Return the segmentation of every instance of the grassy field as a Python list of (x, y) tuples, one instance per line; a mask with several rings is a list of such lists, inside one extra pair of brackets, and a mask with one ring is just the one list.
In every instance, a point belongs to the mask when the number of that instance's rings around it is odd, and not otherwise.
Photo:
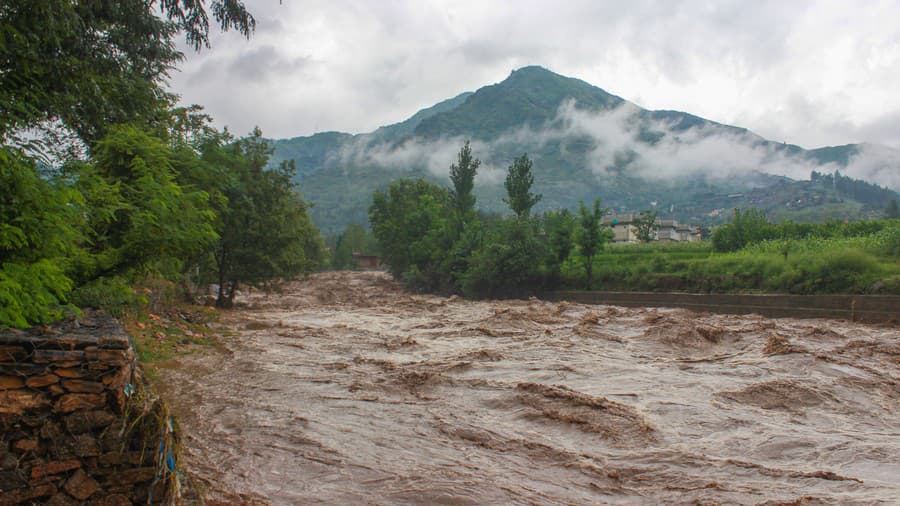
[[(661, 243), (609, 245), (594, 261), (594, 288), (602, 290), (642, 291), (678, 291), (708, 293), (724, 293), (728, 292), (813, 294), (832, 293), (875, 293), (900, 294), (900, 225), (863, 237), (822, 239), (818, 238), (770, 240), (752, 244), (735, 253), (715, 253), (709, 241), (694, 243)], [(563, 284), (570, 288), (584, 287), (584, 271), (580, 264), (570, 259), (563, 267)]]

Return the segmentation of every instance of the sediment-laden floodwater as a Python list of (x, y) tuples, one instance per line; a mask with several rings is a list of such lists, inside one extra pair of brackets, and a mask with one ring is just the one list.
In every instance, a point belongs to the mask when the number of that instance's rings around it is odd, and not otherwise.
[(384, 273), (324, 273), (286, 286), (282, 294), (254, 294), (241, 299), (245, 307), (223, 315), (224, 346), (177, 360), (160, 373), (161, 386), (181, 422), (188, 468), (221, 502), (383, 504), (790, 503), (895, 503), (900, 497), (900, 334), (896, 326), (879, 326), (827, 320), (803, 320), (703, 314), (676, 309), (638, 309), (529, 300), (480, 302), (407, 293)]

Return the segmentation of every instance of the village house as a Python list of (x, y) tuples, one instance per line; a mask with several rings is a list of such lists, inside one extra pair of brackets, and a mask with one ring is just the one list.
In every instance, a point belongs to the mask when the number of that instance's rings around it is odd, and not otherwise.
[[(675, 220), (663, 220), (656, 218), (657, 229), (654, 235), (654, 240), (665, 241), (690, 242), (700, 241), (702, 239), (699, 227), (695, 227), (685, 224), (680, 224)], [(636, 225), (634, 223), (635, 219), (639, 218), (640, 214), (622, 214), (603, 216), (602, 223), (611, 227), (614, 234), (613, 243), (632, 243), (639, 242)]]
[(638, 242), (637, 235), (637, 230), (633, 223), (635, 216), (631, 214), (624, 214), (622, 215), (604, 216), (602, 219), (602, 224), (610, 226), (614, 232), (613, 242), (617, 243), (632, 242)]
[(365, 270), (377, 270), (380, 266), (380, 260), (377, 256), (371, 255), (364, 255), (357, 251), (352, 252), (352, 257), (358, 268)]

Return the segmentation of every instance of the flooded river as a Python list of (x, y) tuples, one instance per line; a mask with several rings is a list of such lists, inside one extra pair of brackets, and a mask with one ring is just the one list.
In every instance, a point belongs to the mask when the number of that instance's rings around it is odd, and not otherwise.
[(384, 273), (324, 273), (287, 286), (282, 294), (245, 296), (245, 308), (223, 314), (224, 347), (179, 359), (160, 373), (164, 394), (179, 417), (185, 438), (187, 466), (221, 503), (438, 504), (757, 503), (779, 504), (894, 503), (900, 498), (900, 331), (895, 327), (842, 322), (702, 314), (676, 309), (640, 309), (538, 301), (475, 302), (405, 292)]

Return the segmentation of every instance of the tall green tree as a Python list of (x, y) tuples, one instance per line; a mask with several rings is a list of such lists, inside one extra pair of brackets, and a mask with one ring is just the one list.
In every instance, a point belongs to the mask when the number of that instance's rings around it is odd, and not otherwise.
[(459, 151), (457, 163), (450, 165), (450, 177), (453, 187), (451, 191), (451, 198), (457, 219), (458, 232), (461, 233), (464, 223), (474, 216), (475, 195), (473, 195), (474, 179), (477, 174), (477, 170), (481, 163), (479, 159), (473, 157), (468, 139)]
[[(0, 7), (0, 112), (0, 137), (6, 137), (15, 131), (58, 122), (90, 145), (105, 135), (107, 125), (129, 122), (153, 123), (176, 98), (165, 90), (165, 81), (169, 73), (184, 56), (176, 49), (175, 38), (182, 31), (193, 48), (208, 46), (209, 16), (206, 2), (190, 0), (128, 0), (106, 1), (82, 0), (9, 0)], [(255, 29), (255, 21), (240, 0), (213, 0), (209, 5), (212, 16), (222, 29), (235, 29), (247, 37)]]
[(265, 168), (272, 150), (257, 128), (250, 135), (236, 142), (221, 144), (228, 140), (220, 138), (204, 146), (203, 160), (208, 164), (221, 167), (223, 178), (218, 184), (222, 197), (215, 227), (219, 237), (212, 247), (210, 274), (218, 284), (217, 307), (230, 307), (233, 303), (236, 292), (242, 285), (260, 286), (278, 279), (288, 279), (315, 271), (321, 260), (323, 246), (319, 233), (309, 217), (307, 204), (299, 197), (292, 182), (296, 169), (294, 163), (286, 162), (276, 169)]
[(184, 183), (181, 168), (197, 167), (198, 155), (190, 149), (176, 148), (171, 142), (194, 126), (200, 115), (190, 107), (175, 115), (170, 109), (176, 97), (166, 90), (167, 75), (183, 57), (174, 42), (181, 31), (194, 49), (207, 46), (210, 18), (224, 29), (235, 29), (248, 37), (256, 24), (240, 0), (115, 0), (8, 0), (0, 5), (0, 256), (0, 326), (20, 326), (50, 321), (60, 316), (75, 286), (106, 276), (130, 276), (148, 272), (171, 274), (214, 237), (207, 195)]
[(541, 200), (542, 195), (538, 194), (536, 195), (531, 193), (531, 188), (534, 182), (534, 178), (532, 172), (532, 163), (526, 153), (515, 159), (509, 167), (507, 176), (504, 185), (508, 197), (503, 199), (519, 219), (528, 216), (532, 207)]
[(391, 183), (387, 189), (376, 191), (369, 209), (369, 220), (384, 261), (393, 277), (419, 289), (437, 290), (445, 286), (447, 280), (441, 267), (453, 243), (450, 231), (452, 211), (450, 193), (445, 189), (423, 180), (400, 179)]
[(637, 216), (639, 217), (634, 218), (633, 223), (636, 229), (638, 240), (643, 243), (647, 243), (653, 241), (658, 229), (657, 219), (658, 215), (657, 211), (644, 210)]
[(592, 209), (588, 210), (583, 201), (579, 201), (579, 227), (576, 234), (576, 240), (583, 263), (586, 277), (585, 287), (586, 291), (591, 289), (594, 256), (603, 249), (604, 245), (612, 239), (612, 232), (609, 228), (602, 225), (602, 218), (609, 210), (600, 207), (600, 198), (594, 200)]

